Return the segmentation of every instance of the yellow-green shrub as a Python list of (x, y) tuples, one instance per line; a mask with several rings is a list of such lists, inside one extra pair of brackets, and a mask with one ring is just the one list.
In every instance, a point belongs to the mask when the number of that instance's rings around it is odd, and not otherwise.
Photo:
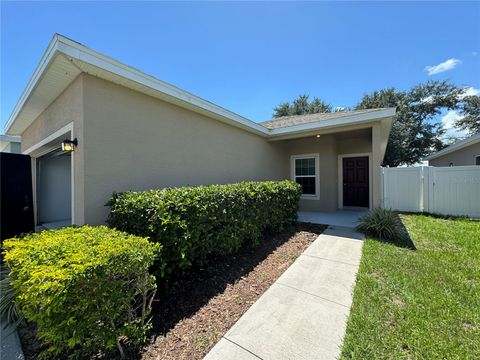
[(37, 325), (38, 337), (48, 348), (43, 355), (48, 354), (77, 357), (108, 351), (117, 347), (122, 351), (120, 338), (135, 343), (144, 341), (148, 323), (147, 318), (150, 308), (150, 302), (156, 288), (154, 277), (149, 274), (149, 269), (160, 250), (160, 245), (149, 242), (146, 238), (131, 235), (102, 226), (98, 227), (84, 226), (45, 231), (5, 241), (5, 261), (10, 270), (9, 279), (16, 292), (15, 301), (22, 314)]
[(174, 188), (141, 192), (127, 192), (114, 195), (107, 205), (112, 209), (106, 222), (111, 226), (133, 234), (149, 237), (162, 245), (163, 251), (156, 266), (159, 274), (163, 277), (168, 276), (195, 263), (203, 263), (210, 255), (217, 254), (225, 255), (236, 252), (243, 243), (258, 244), (264, 231), (277, 232), (296, 221), (301, 189), (296, 182), (286, 181), (246, 182), (231, 184)]

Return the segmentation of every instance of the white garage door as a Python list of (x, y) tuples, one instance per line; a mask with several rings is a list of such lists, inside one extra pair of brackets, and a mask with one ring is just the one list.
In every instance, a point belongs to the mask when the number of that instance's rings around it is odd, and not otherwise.
[(49, 227), (59, 227), (71, 224), (71, 153), (52, 152), (38, 159), (37, 166), (37, 223), (44, 225), (52, 225)]

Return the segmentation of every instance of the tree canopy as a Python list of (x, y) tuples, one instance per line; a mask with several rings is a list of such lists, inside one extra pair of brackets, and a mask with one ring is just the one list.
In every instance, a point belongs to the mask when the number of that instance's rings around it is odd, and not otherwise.
[(332, 112), (332, 106), (329, 104), (316, 97), (314, 97), (312, 101), (309, 101), (309, 95), (301, 94), (295, 99), (291, 102), (282, 103), (276, 107), (274, 109), (273, 117), (276, 118), (285, 116), (298, 115), (318, 113), (327, 113)]
[(423, 84), (419, 84), (406, 91), (398, 91), (393, 88), (377, 91), (364, 95), (360, 102), (356, 105), (355, 109), (363, 109), (385, 107), (397, 107), (396, 120), (392, 127), (383, 164), (393, 167), (404, 164), (411, 165), (419, 162), (426, 156), (435, 151), (441, 150), (444, 146), (442, 139), (446, 132), (438, 116), (444, 110), (453, 110), (458, 109), (460, 99), (464, 90), (446, 82), (430, 81)]
[(463, 97), (463, 102), (460, 107), (461, 112), (463, 117), (459, 119), (455, 122), (455, 126), (472, 134), (480, 133), (480, 96), (474, 95)]

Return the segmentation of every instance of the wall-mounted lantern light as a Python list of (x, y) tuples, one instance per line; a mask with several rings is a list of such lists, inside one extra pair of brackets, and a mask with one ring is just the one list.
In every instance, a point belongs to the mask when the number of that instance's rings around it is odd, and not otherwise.
[(75, 150), (75, 148), (78, 144), (77, 138), (76, 138), (72, 140), (66, 139), (62, 142), (62, 151), (66, 151), (70, 152)]

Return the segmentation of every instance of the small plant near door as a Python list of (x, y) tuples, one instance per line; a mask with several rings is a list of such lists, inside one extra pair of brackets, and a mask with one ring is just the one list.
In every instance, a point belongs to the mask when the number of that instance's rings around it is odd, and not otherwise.
[(360, 218), (357, 229), (370, 237), (372, 237), (383, 241), (395, 243), (403, 246), (412, 247), (413, 245), (401, 220), (396, 212), (388, 209), (376, 208)]
[(38, 339), (46, 346), (42, 356), (47, 357), (58, 356), (75, 358), (101, 354), (105, 355), (117, 349), (121, 358), (124, 358), (123, 345), (140, 343), (145, 340), (145, 334), (149, 327), (148, 317), (156, 287), (155, 278), (149, 274), (149, 269), (161, 249), (160, 245), (149, 242), (147, 238), (130, 235), (104, 226), (98, 227), (85, 226), (46, 231), (4, 241), (5, 261), (10, 270), (8, 278), (13, 290), (15, 306), (26, 320), (37, 325)]

